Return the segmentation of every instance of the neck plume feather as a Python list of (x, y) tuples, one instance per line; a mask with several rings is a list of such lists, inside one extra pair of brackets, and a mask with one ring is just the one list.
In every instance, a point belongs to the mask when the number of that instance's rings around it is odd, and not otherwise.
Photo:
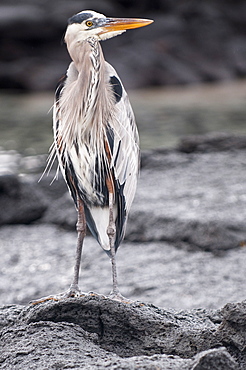
[[(114, 101), (112, 89), (108, 81), (105, 80), (105, 62), (100, 44), (96, 39), (92, 38), (82, 42), (72, 43), (68, 49), (73, 62), (68, 69), (67, 77), (67, 81), (59, 100), (59, 106), (60, 122), (58, 131), (59, 141), (59, 152), (69, 156), (75, 149), (75, 141), (77, 147), (87, 151), (94, 162), (92, 165), (94, 168), (100, 163), (106, 163), (106, 170), (110, 171), (109, 157), (105, 150), (105, 140), (107, 143), (107, 124), (114, 122)], [(83, 155), (83, 153), (77, 153), (78, 157)]]

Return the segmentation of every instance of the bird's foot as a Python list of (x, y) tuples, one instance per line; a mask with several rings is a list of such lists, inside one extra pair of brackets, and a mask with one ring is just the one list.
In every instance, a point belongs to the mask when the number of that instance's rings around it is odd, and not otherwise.
[(112, 291), (109, 295), (108, 298), (124, 303), (132, 303), (135, 301), (129, 300), (131, 299), (125, 298), (123, 295), (122, 296), (120, 292), (116, 292)]
[(86, 295), (86, 293), (82, 293), (80, 290), (78, 285), (76, 284), (71, 284), (70, 288), (64, 293), (64, 297), (62, 298), (76, 298), (81, 297)]
[(31, 301), (30, 304), (34, 304), (33, 305), (46, 302), (49, 301), (59, 301), (63, 299), (70, 298), (75, 298), (82, 297), (86, 295), (86, 293), (82, 293), (79, 288), (77, 284), (72, 284), (69, 289), (65, 292), (56, 294), (57, 295), (52, 295), (35, 300)]
[(104, 299), (105, 299), (108, 297), (104, 295), (103, 294), (91, 291), (90, 291), (86, 294), (92, 297), (98, 297)]
[(44, 297), (38, 298), (40, 299), (30, 301), (29, 304), (34, 305), (35, 305), (49, 301), (59, 301), (60, 299), (60, 294), (56, 294), (58, 295), (52, 295)]

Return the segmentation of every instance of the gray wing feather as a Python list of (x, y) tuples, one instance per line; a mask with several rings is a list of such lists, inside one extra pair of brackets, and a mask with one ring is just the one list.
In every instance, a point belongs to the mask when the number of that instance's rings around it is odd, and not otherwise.
[(137, 183), (137, 179), (139, 171), (139, 138), (137, 128), (133, 111), (129, 101), (128, 96), (118, 75), (115, 70), (110, 64), (106, 62), (106, 77), (109, 81), (111, 77), (116, 77), (121, 85), (122, 89), (122, 94), (120, 99), (116, 99), (115, 109), (114, 120), (116, 120), (113, 125), (113, 127), (117, 126), (115, 132), (111, 166), (113, 167), (116, 180), (118, 180), (120, 185), (124, 185), (123, 193), (125, 198), (126, 206), (126, 214), (128, 214), (130, 208), (134, 197)]

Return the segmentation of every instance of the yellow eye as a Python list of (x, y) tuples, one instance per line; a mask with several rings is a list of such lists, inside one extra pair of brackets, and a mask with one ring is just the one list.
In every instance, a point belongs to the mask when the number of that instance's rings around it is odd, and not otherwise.
[(86, 21), (86, 23), (85, 23), (87, 27), (92, 27), (93, 26), (93, 22), (91, 21)]

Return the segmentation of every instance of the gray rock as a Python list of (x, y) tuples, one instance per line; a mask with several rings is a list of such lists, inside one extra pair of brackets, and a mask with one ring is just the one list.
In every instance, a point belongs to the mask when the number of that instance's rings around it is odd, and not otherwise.
[(228, 344), (232, 346), (240, 352), (245, 354), (246, 346), (246, 311), (245, 313), (246, 306), (246, 301), (237, 304), (229, 303), (222, 309), (223, 319), (219, 329), (223, 342)]
[[(159, 307), (171, 307), (177, 310), (197, 308), (219, 308), (229, 302), (238, 302), (245, 299), (245, 289), (244, 272), (246, 261), (246, 248), (232, 249), (217, 255), (202, 251), (197, 251), (175, 248), (170, 242), (155, 242), (135, 243), (123, 242), (117, 253), (117, 260), (120, 292), (129, 299), (150, 302)], [(0, 248), (1, 252), (0, 267), (0, 304), (26, 304), (31, 300), (66, 290), (71, 283), (73, 272), (76, 244), (76, 231), (71, 232), (51, 225), (22, 225), (18, 226), (5, 226), (0, 228)], [(93, 237), (86, 236), (82, 259), (80, 285), (83, 292), (94, 291), (107, 295), (112, 290), (110, 261), (107, 255), (99, 246)]]
[(211, 152), (246, 149), (246, 136), (242, 135), (235, 135), (223, 133), (213, 133), (205, 135), (195, 135), (187, 136), (181, 139), (178, 149), (182, 152), (188, 153), (197, 152)]
[(24, 319), (27, 323), (43, 321), (64, 322), (64, 321), (71, 322), (80, 326), (85, 330), (97, 334), (99, 339), (100, 346), (106, 350), (117, 354), (122, 357), (129, 357), (139, 355), (149, 355), (161, 353), (166, 353), (188, 358), (203, 350), (216, 346), (219, 344), (216, 334), (216, 325), (211, 321), (210, 314), (199, 310), (188, 313), (181, 312), (176, 314), (153, 306), (146, 305), (140, 302), (129, 304), (124, 304), (100, 297), (85, 297), (82, 301), (81, 299), (58, 303), (43, 305), (28, 310)]
[[(85, 366), (89, 369), (95, 368), (132, 369), (139, 367), (145, 369), (151, 369), (156, 366), (161, 369), (179, 369), (202, 370), (213, 369), (222, 370), (243, 369), (246, 363), (242, 347), (239, 352), (235, 352), (233, 346), (229, 344), (222, 346), (219, 328), (223, 319), (223, 311), (214, 311), (198, 310), (178, 312), (163, 310), (153, 306), (138, 302), (132, 303), (124, 303), (113, 301), (105, 297), (92, 294), (78, 299), (63, 300), (56, 302), (49, 301), (29, 307), (9, 307), (4, 311), (5, 325), (0, 333), (3, 340), (0, 352), (0, 361), (2, 369), (39, 368), (80, 368)], [(234, 321), (240, 329), (244, 329), (240, 316), (234, 315)], [(19, 314), (13, 323), (13, 318), (18, 310)], [(245, 316), (245, 306), (243, 311)]]
[(244, 187), (244, 163), (245, 151), (234, 152), (228, 151), (217, 153), (200, 153), (189, 155), (174, 153), (163, 153), (153, 152), (147, 159), (142, 170), (135, 202), (129, 220), (127, 232), (127, 239), (134, 241), (165, 240), (180, 245), (189, 245), (193, 247), (213, 251), (237, 247), (244, 244), (246, 230), (244, 224), (245, 214)]
[[(77, 211), (76, 211), (74, 203), (68, 191), (66, 189), (66, 193), (60, 198), (56, 200), (52, 200), (48, 209), (46, 213), (42, 219), (42, 222), (49, 224), (53, 224), (61, 226), (66, 229), (71, 230), (75, 230), (75, 226), (77, 221)], [(88, 234), (88, 229), (87, 232)]]
[[(64, 199), (62, 198), (68, 194), (68, 189), (64, 180), (61, 174), (62, 173), (59, 173), (59, 177), (55, 179), (55, 175), (56, 174), (52, 173), (47, 176), (44, 174), (40, 180), (40, 175), (36, 176), (30, 176), (30, 181), (32, 181), (33, 185), (36, 184), (36, 187), (42, 192), (44, 196), (49, 202), (49, 203), (54, 201)], [(53, 204), (49, 204), (50, 207)]]
[(16, 224), (20, 223), (27, 224), (37, 220), (43, 215), (47, 207), (47, 204), (41, 192), (31, 183), (22, 179), (16, 175), (2, 175), (0, 178), (0, 225), (7, 224)]
[(3, 305), (5, 306), (0, 306), (0, 329), (5, 328), (3, 327), (14, 325), (17, 320), (19, 315), (23, 310), (23, 306), (19, 305)]
[(223, 348), (218, 348), (220, 349), (214, 349), (199, 353), (196, 357), (195, 362), (195, 363), (191, 369), (192, 370), (200, 370), (219, 369), (238, 370), (241, 368), (230, 354)]

